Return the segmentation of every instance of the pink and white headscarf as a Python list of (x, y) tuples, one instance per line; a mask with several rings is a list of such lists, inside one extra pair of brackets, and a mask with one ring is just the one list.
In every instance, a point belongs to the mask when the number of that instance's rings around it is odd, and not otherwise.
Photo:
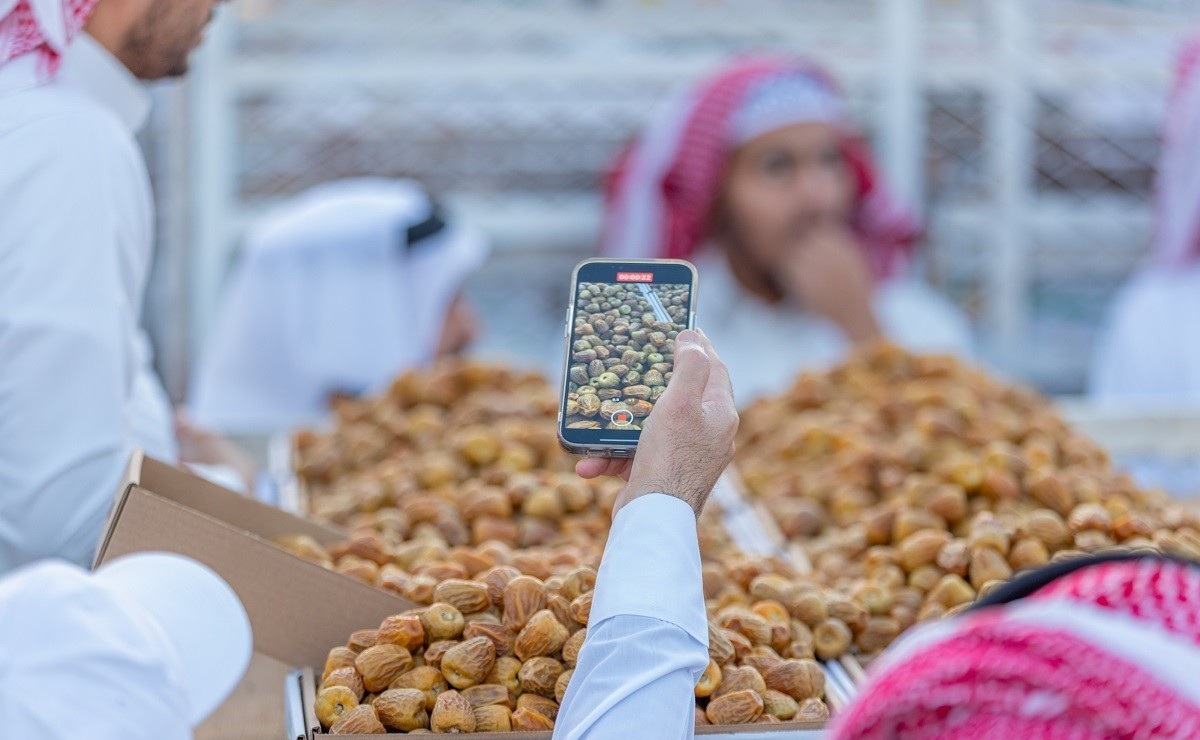
[(1200, 35), (1185, 44), (1177, 60), (1174, 84), (1168, 101), (1158, 170), (1157, 191), (1157, 226), (1152, 249), (1152, 261), (1159, 266), (1175, 267), (1188, 265), (1200, 260)]
[(57, 71), (63, 53), (86, 22), (98, 0), (0, 0), (0, 66), (26, 54), (35, 53), (39, 56), (39, 77), (51, 78)]
[(905, 638), (881, 659), (864, 691), (835, 723), (831, 737), (902, 740), (1049, 738), (1053, 739), (1162, 738), (1181, 740), (1200, 737), (1200, 570), (1195, 564), (1147, 557), (1090, 565), (1055, 580), (1020, 601), (928, 625)]
[(884, 183), (865, 140), (851, 120), (836, 82), (821, 68), (805, 59), (758, 57), (736, 61), (671, 102), (614, 164), (607, 185), (607, 203), (601, 249), (606, 256), (687, 259), (705, 243), (713, 208), (721, 192), (728, 158), (735, 148), (755, 136), (791, 124), (816, 121), (829, 123), (839, 130), (842, 152), (856, 183), (858, 205), (853, 225), (880, 280), (902, 271), (922, 230), (920, 220)]

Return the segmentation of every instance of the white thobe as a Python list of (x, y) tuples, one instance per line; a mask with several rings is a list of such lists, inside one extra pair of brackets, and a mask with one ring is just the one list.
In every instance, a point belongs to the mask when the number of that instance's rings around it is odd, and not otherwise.
[(139, 326), (143, 294), (151, 265), (154, 209), (146, 168), (133, 135), (149, 114), (148, 95), (128, 70), (93, 40), (82, 34), (67, 52), (59, 75), (48, 82), (39, 82), (32, 54), (0, 67), (0, 299), (0, 573), (35, 559), (56, 555), (81, 564), (89, 564), (107, 512), (131, 451), (137, 446), (159, 459), (177, 459), (169, 402), (152, 369), (149, 343)]
[(1184, 270), (1146, 269), (1134, 277), (1116, 296), (1109, 317), (1098, 341), (1090, 379), (1090, 393), (1097, 400), (1108, 403), (1136, 403), (1144, 405), (1170, 405), (1187, 404), (1200, 407), (1200, 263)]
[[(1101, 406), (1126, 407), (1150, 412), (1161, 410), (1200, 412), (1200, 263), (1186, 269), (1147, 268), (1136, 275), (1117, 294), (1105, 325), (1099, 336), (1089, 379), (1089, 396)], [(1168, 459), (1160, 456), (1142, 455), (1118, 460), (1140, 484), (1191, 497), (1200, 495), (1200, 459)]]
[(654, 738), (658, 740), (680, 740), (694, 736), (695, 685), (709, 662), (708, 633), (695, 514), (682, 500), (660, 493), (635, 498), (618, 512), (613, 522), (597, 578), (587, 635), (555, 725), (554, 738), (565, 740), (599, 740), (603, 738)]
[[(772, 305), (742, 288), (723, 254), (709, 251), (695, 259), (699, 277), (696, 302), (697, 324), (709, 336), (729, 369), (739, 406), (766, 395), (780, 394), (788, 389), (800, 371), (826, 369), (844, 360), (852, 345), (832, 321), (787, 303)], [(969, 324), (964, 315), (930, 287), (912, 278), (890, 280), (877, 288), (873, 298), (874, 311), (884, 335), (905, 348), (920, 352), (944, 352), (970, 357), (972, 341)]]

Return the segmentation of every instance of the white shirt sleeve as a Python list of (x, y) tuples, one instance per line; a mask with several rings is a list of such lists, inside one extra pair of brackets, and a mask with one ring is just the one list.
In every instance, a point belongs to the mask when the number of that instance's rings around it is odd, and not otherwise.
[(963, 358), (972, 358), (975, 352), (970, 324), (965, 314), (944, 296), (916, 277), (907, 277), (886, 282), (877, 289), (874, 300), (875, 309), (885, 335), (907, 349), (918, 352), (950, 353)]
[(137, 307), (131, 300), (142, 288), (124, 246), (137, 240), (121, 182), (127, 163), (112, 152), (111, 138), (102, 127), (78, 118), (60, 117), (12, 134), (4, 142), (4, 152), (25, 154), (0, 166), (0, 197), (4, 214), (0, 237), (0, 391), (0, 573), (32, 560), (57, 555), (85, 565), (90, 563), (103, 522), (134, 443), (131, 417), (127, 410), (137, 371), (127, 328), (137, 326)]
[(1194, 340), (1200, 333), (1200, 266), (1175, 271), (1145, 269), (1133, 277), (1118, 293), (1097, 341), (1089, 383), (1090, 396), (1098, 401), (1153, 405), (1193, 404), (1200, 399), (1200, 344)]
[(695, 514), (682, 500), (662, 494), (650, 494), (631, 501), (615, 517), (597, 579), (587, 636), (555, 726), (554, 738), (573, 740), (640, 737), (673, 740), (694, 737), (694, 685), (708, 664), (707, 625)]

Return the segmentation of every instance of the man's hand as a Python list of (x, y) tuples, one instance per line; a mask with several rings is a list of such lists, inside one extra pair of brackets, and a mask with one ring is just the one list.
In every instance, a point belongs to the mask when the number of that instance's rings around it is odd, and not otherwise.
[(881, 334), (872, 306), (873, 281), (870, 269), (862, 253), (858, 240), (852, 232), (842, 226), (826, 224), (814, 227), (795, 247), (787, 252), (777, 267), (780, 283), (790, 297), (799, 302), (805, 309), (824, 316), (833, 321), (851, 342), (856, 343), (878, 338)]
[(627, 460), (588, 458), (577, 463), (577, 473), (586, 479), (615, 474), (628, 482), (614, 505), (614, 514), (625, 504), (637, 497), (652, 493), (661, 493), (677, 497), (689, 504), (699, 516), (717, 480), (733, 457), (735, 436), (739, 422), (727, 369), (703, 333), (688, 330), (680, 333), (675, 342), (675, 363), (671, 383), (646, 420), (635, 458)]
[(180, 462), (185, 463), (227, 467), (235, 471), (245, 484), (247, 493), (253, 493), (257, 477), (258, 468), (252, 456), (231, 440), (210, 430), (196, 426), (181, 409), (177, 409), (174, 421), (175, 432), (179, 448)]

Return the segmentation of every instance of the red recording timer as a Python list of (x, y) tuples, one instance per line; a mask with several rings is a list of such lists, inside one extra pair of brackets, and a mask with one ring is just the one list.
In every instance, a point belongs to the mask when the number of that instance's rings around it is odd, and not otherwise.
[(616, 282), (621, 283), (654, 283), (654, 275), (650, 272), (616, 272)]

